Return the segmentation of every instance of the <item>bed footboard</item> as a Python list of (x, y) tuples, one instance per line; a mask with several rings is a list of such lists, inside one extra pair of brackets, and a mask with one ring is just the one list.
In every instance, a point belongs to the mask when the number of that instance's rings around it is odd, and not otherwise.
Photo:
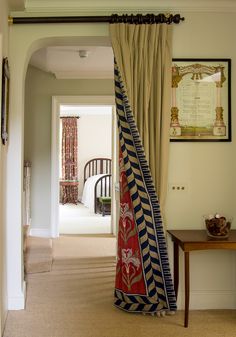
[[(112, 183), (111, 174), (107, 174), (98, 179), (95, 185), (94, 190), (94, 212), (95, 214), (99, 212), (99, 211), (105, 215), (104, 213), (104, 209), (101, 209), (102, 205), (100, 200), (102, 200), (102, 198), (111, 198), (111, 189)], [(106, 211), (106, 215), (107, 214), (110, 212)]]

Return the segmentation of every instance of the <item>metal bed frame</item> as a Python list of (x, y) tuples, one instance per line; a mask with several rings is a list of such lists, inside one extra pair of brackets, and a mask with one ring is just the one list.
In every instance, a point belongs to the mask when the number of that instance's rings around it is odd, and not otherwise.
[(92, 176), (100, 174), (104, 174), (104, 176), (99, 178), (96, 183), (94, 189), (94, 213), (98, 213), (101, 207), (99, 200), (99, 198), (104, 197), (111, 197), (111, 189), (112, 177), (111, 173), (112, 169), (112, 163), (111, 159), (107, 158), (95, 158), (90, 160), (85, 164), (84, 171), (84, 184), (88, 178)]

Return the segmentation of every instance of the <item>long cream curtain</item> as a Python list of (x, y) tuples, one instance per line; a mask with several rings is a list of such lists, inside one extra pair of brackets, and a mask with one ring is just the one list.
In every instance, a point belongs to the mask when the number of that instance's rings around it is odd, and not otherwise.
[(163, 210), (165, 201), (167, 188), (168, 161), (169, 151), (169, 134), (171, 99), (171, 67), (172, 53), (171, 49), (172, 41), (172, 26), (165, 24), (143, 24), (139, 25), (133, 24), (121, 23), (110, 25), (110, 32), (115, 58), (126, 88), (128, 98), (143, 145), (161, 207)]

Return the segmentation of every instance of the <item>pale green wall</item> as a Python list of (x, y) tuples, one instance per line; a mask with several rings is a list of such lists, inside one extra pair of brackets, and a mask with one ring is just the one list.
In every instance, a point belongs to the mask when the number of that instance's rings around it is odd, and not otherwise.
[[(198, 229), (203, 228), (202, 215), (206, 213), (216, 211), (230, 214), (236, 219), (235, 194), (236, 180), (235, 171), (236, 161), (235, 157), (236, 149), (235, 134), (236, 130), (235, 123), (235, 109), (236, 99), (234, 94), (235, 88), (236, 69), (234, 65), (236, 61), (236, 46), (232, 39), (232, 35), (236, 28), (236, 13), (199, 13), (182, 13), (185, 17), (185, 21), (179, 25), (173, 27), (173, 57), (210, 58), (232, 58), (232, 142), (228, 143), (170, 143), (169, 183), (183, 183), (187, 185), (187, 190), (181, 194), (168, 190), (165, 217), (168, 228), (177, 229)], [(236, 261), (234, 252), (220, 251), (207, 252), (203, 251), (191, 253), (191, 295), (190, 308), (235, 308), (236, 278)], [(41, 101), (45, 100), (43, 86), (35, 87), (35, 81), (29, 82), (30, 77), (26, 77), (32, 93), (27, 92), (26, 96), (31, 95), (32, 104), (27, 103), (26, 110), (26, 116), (28, 120), (30, 111), (38, 111), (31, 123), (33, 128), (30, 132), (35, 136), (29, 144), (34, 148), (40, 147), (37, 140), (35, 128), (40, 114), (47, 113), (40, 108)], [(61, 28), (53, 26), (51, 29), (43, 27), (45, 36), (50, 36), (57, 31), (59, 36), (64, 35), (65, 29), (70, 29), (66, 26)], [(46, 178), (48, 194), (50, 192), (49, 181), (50, 175), (48, 166), (48, 173), (39, 180), (38, 185)], [(183, 283), (180, 279), (179, 305), (183, 307)], [(22, 27), (16, 29), (14, 42), (16, 43), (17, 33), (28, 34), (26, 30)], [(50, 133), (49, 107), (44, 126)], [(48, 164), (50, 150), (44, 149), (44, 157)], [(47, 86), (53, 95), (59, 94), (55, 88)], [(170, 261), (172, 261), (172, 243), (169, 242)], [(44, 147), (51, 140), (48, 133)], [(46, 219), (43, 226), (48, 226), (50, 219)], [(79, 94), (94, 94), (96, 93), (87, 91)], [(52, 85), (55, 80), (50, 77), (49, 81)], [(48, 107), (52, 103), (47, 97)], [(63, 95), (67, 94), (64, 90), (59, 92)], [(109, 95), (112, 91), (100, 93)], [(92, 25), (88, 25), (86, 29), (91, 29)], [(236, 220), (232, 226), (236, 229)], [(35, 153), (32, 159), (36, 159)], [(40, 78), (45, 79), (41, 74)]]
[(52, 75), (36, 68), (30, 66), (27, 71), (26, 82), (25, 107), (25, 159), (32, 161), (32, 187), (31, 192), (32, 228), (41, 229), (50, 229), (50, 218), (51, 206), (50, 202), (51, 166), (51, 116), (52, 96), (81, 95), (81, 96), (92, 95), (96, 96), (103, 95), (113, 95), (113, 80), (58, 80)]
[[(0, 140), (0, 335), (3, 330), (6, 317), (7, 313), (7, 291), (6, 270), (7, 266), (6, 257), (6, 223), (5, 219), (6, 215), (6, 202), (5, 204), (6, 196), (6, 188), (5, 184), (6, 178), (6, 166), (7, 146), (3, 146)], [(0, 61), (4, 57), (8, 56), (8, 6), (6, 0), (0, 0)], [(1, 80), (0, 82), (0, 103), (1, 101)], [(2, 75), (2, 70), (0, 66), (0, 79)]]
[[(234, 93), (235, 89), (236, 67), (236, 46), (232, 39), (232, 34), (236, 28), (236, 13), (199, 13), (183, 13), (185, 17), (185, 23), (174, 27), (173, 42), (173, 56), (177, 58), (232, 58), (231, 88), (232, 96), (232, 142), (225, 143), (221, 142), (185, 143), (171, 143), (170, 150), (169, 177), (169, 183), (185, 183), (188, 187), (184, 193), (180, 192), (168, 191), (166, 206), (166, 217), (168, 228), (175, 229), (199, 229), (204, 228), (202, 216), (208, 213), (220, 212), (231, 215), (236, 219), (235, 195), (236, 179), (235, 175), (236, 157), (236, 142), (235, 107), (236, 101)], [(190, 253), (191, 269), (191, 294), (190, 307), (195, 308), (235, 308), (236, 261), (234, 252), (224, 251), (203, 251)], [(183, 293), (184, 287), (182, 281), (180, 287), (179, 305), (183, 307), (184, 299)], [(172, 243), (169, 241), (170, 258), (172, 261)], [(232, 225), (236, 229), (236, 220)]]
[[(7, 151), (7, 158), (6, 162), (7, 168), (6, 184), (7, 188), (6, 199), (6, 209), (7, 253), (7, 274), (8, 308), (15, 310), (23, 309), (25, 305), (25, 287), (22, 250), (23, 252), (22, 233), (23, 211), (23, 168), (24, 146), (25, 82), (25, 78), (29, 60), (33, 52), (40, 48), (50, 45), (60, 45), (64, 44), (77, 45), (82, 45), (85, 40), (96, 45), (108, 45), (109, 41), (109, 29), (107, 24), (61, 24), (52, 25), (13, 25), (9, 27), (9, 58), (11, 69), (10, 111), (9, 114), (9, 132), (10, 136)], [(12, 210), (12, 205), (14, 205), (14, 213)]]
[(186, 23), (174, 27), (173, 42), (173, 56), (177, 58), (232, 58), (231, 88), (232, 96), (232, 142), (225, 143), (221, 142), (185, 143), (171, 143), (170, 150), (169, 183), (186, 183), (187, 187), (187, 192), (180, 194), (169, 191), (167, 202), (167, 216), (169, 228), (199, 228), (203, 226), (201, 216), (209, 212), (213, 213), (217, 211), (236, 216), (235, 197), (235, 188), (236, 180), (234, 176), (236, 162), (234, 153), (236, 148), (235, 135), (236, 130), (235, 125), (235, 97), (234, 93), (235, 87), (236, 68), (234, 66), (236, 59), (236, 47), (231, 38), (231, 32), (235, 30), (236, 25), (235, 21), (236, 17), (235, 13), (230, 14), (208, 13), (196, 13), (192, 14), (186, 14)]

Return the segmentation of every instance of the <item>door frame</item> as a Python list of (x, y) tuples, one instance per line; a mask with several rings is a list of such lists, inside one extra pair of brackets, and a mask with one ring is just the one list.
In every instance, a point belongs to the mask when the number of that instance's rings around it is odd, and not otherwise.
[[(51, 217), (50, 221), (51, 225), (51, 237), (55, 238), (59, 236), (59, 133), (60, 111), (60, 105), (79, 105), (112, 106), (112, 129), (115, 130), (115, 119), (116, 121), (114, 110), (115, 102), (115, 98), (112, 94), (111, 96), (52, 96), (52, 115), (51, 121), (52, 123), (51, 128), (52, 132), (51, 137)], [(116, 235), (116, 218), (115, 213), (113, 210), (111, 219), (112, 229), (112, 234)], [(114, 157), (114, 150), (116, 146), (114, 143), (115, 136), (113, 134), (112, 139), (112, 157)], [(116, 172), (116, 164), (113, 159), (112, 173)], [(114, 180), (112, 184), (113, 188), (112, 188), (114, 195), (114, 185), (115, 187)], [(112, 209), (115, 210), (115, 205), (113, 205)]]

